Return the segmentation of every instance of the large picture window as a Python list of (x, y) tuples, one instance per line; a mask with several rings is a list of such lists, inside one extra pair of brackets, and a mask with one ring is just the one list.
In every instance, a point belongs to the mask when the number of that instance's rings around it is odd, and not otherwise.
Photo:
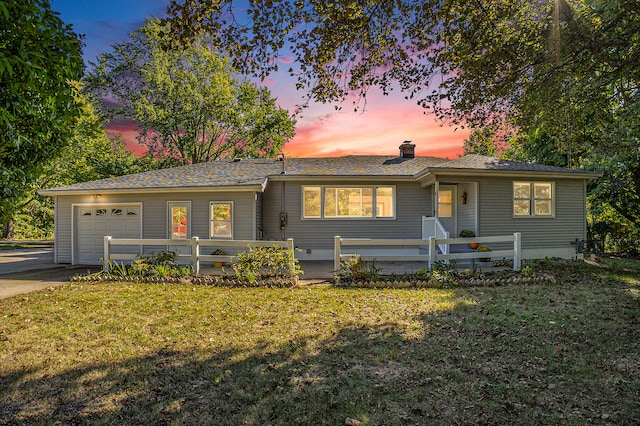
[(553, 183), (547, 182), (514, 182), (513, 187), (513, 206), (514, 216), (519, 217), (529, 217), (533, 216), (540, 217), (552, 217), (554, 214), (554, 187)]
[(395, 214), (395, 188), (391, 186), (342, 187), (330, 186), (304, 186), (303, 191), (303, 218), (393, 218)]
[(233, 239), (233, 202), (210, 202), (210, 233), (212, 239), (218, 238), (223, 239)]

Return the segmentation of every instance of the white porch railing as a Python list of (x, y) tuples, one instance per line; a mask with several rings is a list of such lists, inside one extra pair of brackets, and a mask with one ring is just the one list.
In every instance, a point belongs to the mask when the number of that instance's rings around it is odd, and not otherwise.
[(200, 261), (227, 262), (232, 262), (235, 256), (231, 255), (205, 255), (201, 254), (201, 248), (205, 247), (228, 248), (235, 248), (235, 251), (245, 251), (250, 248), (263, 247), (278, 247), (288, 249), (290, 256), (291, 266), (294, 267), (294, 248), (293, 239), (289, 239), (285, 241), (230, 240), (221, 240), (201, 239), (194, 237), (185, 240), (173, 239), (115, 239), (110, 236), (104, 236), (104, 248), (103, 267), (105, 271), (109, 271), (110, 261), (116, 261), (120, 260), (129, 261), (136, 259), (139, 254), (129, 254), (117, 253), (113, 246), (135, 246), (139, 247), (139, 252), (144, 254), (144, 246), (166, 246), (170, 251), (172, 247), (190, 247), (190, 254), (176, 254), (177, 260), (184, 260), (192, 264), (196, 274), (200, 272)]
[[(445, 240), (449, 239), (450, 235), (448, 231), (446, 231), (444, 227), (441, 223), (438, 218), (432, 217), (422, 216), (422, 239), (427, 240), (432, 237), (441, 240)], [(437, 243), (438, 246), (443, 254), (449, 254), (449, 244), (445, 243)]]
[[(384, 255), (360, 256), (365, 260), (390, 261), (426, 261), (429, 267), (439, 260), (488, 258), (496, 257), (500, 258), (507, 257), (513, 257), (513, 270), (521, 270), (521, 233), (514, 233), (513, 235), (469, 238), (453, 238), (439, 239), (432, 237), (428, 239), (371, 239), (334, 237), (334, 272), (339, 270), (341, 262), (359, 254), (354, 252), (348, 253), (342, 253), (342, 247), (362, 247), (413, 246), (417, 248), (428, 247), (428, 253), (424, 255)], [(505, 250), (497, 250), (489, 252), (443, 253), (438, 253), (435, 245), (442, 244), (452, 245), (461, 244), (467, 245), (472, 242), (481, 243), (513, 243), (513, 249)]]

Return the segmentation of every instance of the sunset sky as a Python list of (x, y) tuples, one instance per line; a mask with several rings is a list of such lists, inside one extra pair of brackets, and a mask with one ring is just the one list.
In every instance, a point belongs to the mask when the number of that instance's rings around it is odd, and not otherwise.
[[(351, 154), (368, 154), (391, 155), (397, 154), (399, 145), (407, 139), (416, 144), (416, 154), (455, 158), (462, 152), (463, 141), (469, 134), (468, 130), (456, 130), (447, 124), (440, 123), (432, 115), (425, 115), (423, 109), (397, 91), (390, 96), (384, 96), (374, 88), (367, 96), (367, 105), (364, 111), (354, 112), (351, 100), (344, 101), (342, 111), (336, 111), (334, 105), (314, 104), (303, 110), (302, 115), (297, 117), (296, 136), (284, 146), (285, 154), (294, 157), (327, 157)], [(72, 24), (76, 32), (85, 35), (84, 59), (86, 63), (95, 61), (98, 55), (110, 51), (110, 46), (127, 38), (128, 34), (139, 28), (148, 16), (165, 17), (168, 0), (51, 0), (52, 9), (58, 12), (65, 23)], [(302, 101), (304, 93), (295, 90), (295, 81), (285, 73), (278, 73), (261, 83), (269, 88), (281, 107), (293, 112)], [(129, 147), (135, 149), (137, 131), (133, 123), (112, 123), (107, 129), (121, 134)], [(290, 63), (292, 58), (285, 56), (278, 58), (282, 63)]]

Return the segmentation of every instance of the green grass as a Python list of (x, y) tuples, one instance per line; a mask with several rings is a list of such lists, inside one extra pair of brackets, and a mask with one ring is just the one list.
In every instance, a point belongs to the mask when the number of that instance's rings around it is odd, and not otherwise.
[(19, 249), (40, 248), (53, 248), (53, 241), (42, 241), (38, 240), (28, 241), (18, 241), (14, 242), (9, 240), (0, 240), (0, 250), (15, 250)]
[(227, 288), (177, 285), (109, 284), (68, 284), (54, 289), (0, 300), (0, 424), (80, 424), (318, 424), (341, 425), (353, 418), (363, 424), (637, 424), (640, 420), (640, 268), (638, 263), (609, 263), (604, 268), (587, 265), (544, 263), (535, 267), (556, 274), (559, 284), (451, 289), (398, 290), (344, 289), (321, 286), (291, 289)]

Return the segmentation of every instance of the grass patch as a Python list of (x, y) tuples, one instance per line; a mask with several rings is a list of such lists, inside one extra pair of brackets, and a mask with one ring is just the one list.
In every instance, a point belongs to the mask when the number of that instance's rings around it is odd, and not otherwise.
[(447, 289), (345, 289), (322, 286), (290, 289), (274, 288), (225, 288), (191, 285), (72, 283), (49, 290), (0, 300), (0, 424), (96, 423), (101, 424), (388, 424), (632, 424), (640, 421), (640, 323), (640, 267), (599, 266), (546, 262), (534, 267), (554, 273), (559, 284)]
[(29, 241), (25, 241), (11, 242), (6, 240), (4, 241), (0, 241), (0, 250), (14, 250), (21, 249), (44, 248), (52, 248), (54, 244), (53, 241), (43, 241), (37, 240)]

